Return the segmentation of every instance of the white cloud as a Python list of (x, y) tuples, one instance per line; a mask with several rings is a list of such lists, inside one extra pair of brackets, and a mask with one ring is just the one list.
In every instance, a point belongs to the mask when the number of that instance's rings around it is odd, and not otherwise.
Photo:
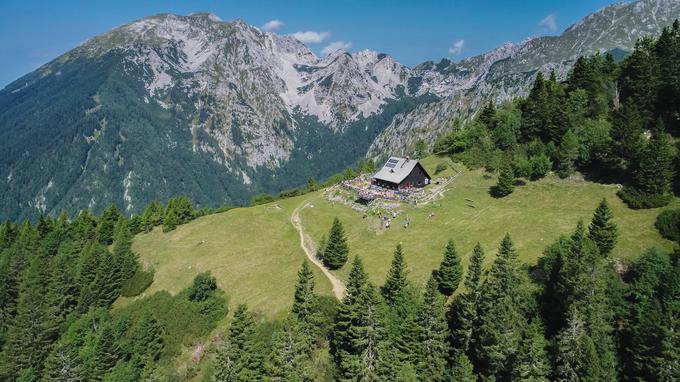
[(327, 32), (303, 31), (299, 31), (292, 34), (292, 36), (299, 40), (301, 42), (307, 44), (315, 44), (320, 43), (327, 39), (331, 34)]
[(277, 19), (273, 19), (265, 23), (261, 28), (264, 32), (265, 31), (269, 32), (277, 30), (284, 26), (286, 24), (282, 21)]
[(549, 14), (539, 22), (538, 26), (547, 30), (551, 32), (555, 32), (557, 29), (557, 19), (555, 14)]
[(460, 39), (453, 43), (453, 44), (448, 50), (450, 55), (457, 55), (461, 53), (464, 47), (465, 43), (464, 39)]
[(347, 50), (352, 46), (352, 42), (338, 41), (334, 41), (329, 44), (322, 49), (321, 54), (325, 56), (338, 50)]

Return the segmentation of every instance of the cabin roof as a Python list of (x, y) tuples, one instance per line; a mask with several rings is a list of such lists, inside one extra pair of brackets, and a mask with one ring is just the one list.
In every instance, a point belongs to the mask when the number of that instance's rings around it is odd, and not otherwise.
[(375, 179), (392, 183), (397, 184), (401, 183), (412, 171), (419, 163), (419, 160), (397, 157), (390, 157), (386, 163), (373, 177)]

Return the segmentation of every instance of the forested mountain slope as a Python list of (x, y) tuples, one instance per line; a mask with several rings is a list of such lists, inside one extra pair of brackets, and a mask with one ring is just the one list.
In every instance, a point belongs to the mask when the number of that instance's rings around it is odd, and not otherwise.
[(65, 211), (72, 214), (85, 207), (100, 212), (112, 202), (128, 214), (137, 213), (152, 200), (164, 201), (179, 194), (189, 195), (200, 207), (247, 203), (252, 195), (262, 192), (273, 193), (305, 183), (310, 178), (323, 179), (366, 156), (409, 151), (418, 138), (430, 143), (456, 116), (469, 117), (485, 98), (506, 99), (525, 94), (537, 70), (555, 69), (561, 79), (577, 55), (616, 49), (629, 52), (637, 38), (654, 33), (680, 15), (677, 0), (642, 0), (634, 3), (614, 5), (592, 14), (557, 37), (534, 38), (518, 44), (507, 44), (489, 53), (457, 62), (424, 63), (414, 68), (405, 67), (386, 54), (368, 51), (351, 54), (339, 50), (321, 59), (293, 37), (264, 32), (241, 21), (223, 22), (208, 13), (185, 16), (162, 14), (135, 21), (94, 38), (0, 90), (0, 217), (33, 217)]

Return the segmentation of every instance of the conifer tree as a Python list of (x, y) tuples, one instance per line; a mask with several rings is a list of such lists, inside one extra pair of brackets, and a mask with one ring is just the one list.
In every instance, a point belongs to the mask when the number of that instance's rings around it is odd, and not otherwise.
[(82, 367), (81, 361), (78, 354), (79, 349), (71, 344), (63, 344), (59, 343), (46, 360), (45, 365), (45, 369), (43, 375), (43, 380), (50, 381), (80, 382), (86, 380)]
[(304, 260), (301, 268), (298, 272), (298, 280), (295, 289), (293, 305), (291, 311), (299, 322), (304, 326), (304, 330), (308, 333), (312, 330), (316, 320), (315, 314), (316, 296), (314, 292), (315, 283), (313, 274), (308, 262)]
[(49, 273), (49, 268), (45, 266), (47, 259), (38, 254), (32, 261), (24, 276), (19, 289), (19, 296), (16, 308), (16, 315), (13, 319), (8, 329), (6, 342), (3, 348), (3, 352), (0, 356), (0, 378), (10, 380), (17, 378), (22, 370), (32, 368), (39, 376), (42, 371), (44, 362), (58, 336), (58, 312), (48, 299)]
[(73, 265), (77, 260), (77, 254), (64, 249), (51, 260), (49, 264), (50, 282), (48, 288), (48, 294), (47, 298), (50, 303), (58, 313), (58, 321), (60, 325), (69, 315), (77, 307), (79, 290), (76, 278), (76, 271)]
[(89, 243), (94, 241), (96, 237), (97, 228), (97, 222), (95, 217), (91, 214), (89, 210), (83, 210), (73, 222), (71, 226), (74, 236), (74, 238), (82, 243)]
[(265, 362), (264, 369), (268, 381), (278, 381), (282, 382), (295, 381), (304, 381), (311, 380), (312, 371), (311, 356), (312, 346), (311, 337), (305, 335), (299, 324), (295, 319), (285, 319), (282, 329), (274, 333), (273, 339), (272, 350)]
[(550, 364), (546, 350), (547, 344), (543, 331), (543, 327), (539, 319), (534, 319), (527, 327), (524, 333), (514, 365), (513, 370), (513, 380), (533, 382), (547, 382), (550, 374)]
[(106, 209), (97, 223), (96, 232), (97, 240), (101, 243), (105, 245), (109, 245), (113, 242), (114, 230), (116, 225), (118, 221), (122, 216), (119, 212), (115, 205), (113, 204)]
[(496, 127), (497, 119), (497, 114), (495, 105), (492, 99), (484, 106), (479, 116), (479, 121), (485, 124), (489, 129), (493, 129)]
[(643, 132), (646, 124), (645, 120), (640, 113), (637, 104), (630, 100), (621, 103), (623, 104), (612, 112), (612, 128), (610, 132), (611, 143), (610, 150), (611, 151), (609, 161), (614, 162), (610, 164), (617, 170), (629, 172), (634, 168), (634, 163), (639, 159), (640, 153), (644, 146)]
[(583, 319), (580, 313), (577, 309), (573, 309), (567, 325), (557, 338), (556, 376), (559, 381), (600, 381), (602, 377), (593, 340), (588, 336)]
[(10, 248), (3, 252), (3, 256), (0, 256), (0, 344), (4, 341), (9, 326), (16, 313), (16, 309), (20, 293), (21, 279), (23, 274), (30, 263), (32, 256), (38, 251), (39, 243), (39, 239), (37, 231), (33, 230), (27, 221), (21, 227), (16, 234), (8, 233), (11, 235), (16, 235), (14, 242)]
[(427, 282), (423, 298), (422, 308), (420, 309), (418, 317), (419, 333), (418, 341), (420, 345), (419, 362), (417, 366), (420, 379), (430, 381), (441, 381), (445, 380), (447, 358), (449, 353), (448, 330), (445, 315), (443, 299), (439, 292), (436, 280), (431, 276)]
[(482, 279), (481, 281), (484, 253), (481, 246), (478, 242), (473, 251), (464, 284), (466, 290), (449, 306), (448, 316), (449, 326), (451, 333), (451, 344), (456, 351), (468, 353), (473, 332), (473, 328), (478, 319), (478, 306), (481, 294)]
[(131, 338), (131, 353), (136, 356), (134, 360), (141, 368), (157, 360), (160, 356), (165, 347), (165, 342), (163, 338), (164, 332), (163, 327), (153, 315), (147, 312), (142, 317), (137, 326), (132, 329)]
[(120, 355), (118, 346), (111, 323), (107, 322), (102, 324), (97, 333), (93, 348), (94, 355), (93, 360), (94, 361), (92, 373), (89, 379), (98, 380), (102, 380), (105, 375), (111, 371), (117, 362)]
[(385, 283), (381, 288), (382, 295), (388, 304), (396, 304), (400, 298), (402, 298), (405, 291), (408, 286), (407, 274), (403, 251), (401, 244), (398, 244), (394, 253), (392, 263), (387, 275)]
[(325, 247), (323, 258), (324, 264), (329, 268), (333, 270), (338, 269), (346, 263), (348, 257), (349, 251), (343, 226), (337, 217), (336, 217), (333, 222)]
[(452, 240), (449, 240), (445, 248), (444, 257), (436, 274), (436, 279), (440, 292), (446, 296), (452, 295), (458, 287), (463, 275), (463, 271), (459, 256), (456, 251), (455, 246)]
[(163, 220), (164, 210), (162, 205), (156, 201), (152, 201), (147, 207), (144, 212), (142, 216), (141, 224), (143, 232), (149, 232), (156, 226), (162, 224)]
[(663, 120), (667, 127), (667, 131), (677, 134), (680, 129), (680, 116), (678, 116), (678, 107), (674, 100), (680, 99), (680, 75), (677, 74), (680, 69), (678, 62), (680, 55), (680, 22), (677, 18), (672, 25), (663, 29), (661, 34), (655, 44), (655, 56), (658, 63), (660, 82), (659, 80), (656, 97), (655, 111)]
[(395, 351), (394, 355), (398, 361), (404, 364), (409, 364), (416, 369), (417, 365), (417, 361), (421, 350), (419, 346), (420, 327), (418, 323), (418, 316), (416, 310), (421, 306), (411, 299), (412, 296), (408, 296), (395, 306), (390, 307), (388, 321), (390, 333), (390, 339), (392, 346)]
[(559, 148), (558, 169), (558, 175), (563, 178), (570, 176), (574, 172), (579, 153), (579, 143), (578, 138), (572, 130), (568, 130), (561, 139)]
[(107, 249), (103, 248), (101, 254), (99, 265), (100, 269), (98, 271), (94, 282), (90, 284), (90, 288), (96, 297), (97, 301), (97, 306), (109, 308), (120, 294), (122, 283), (122, 277), (120, 269), (120, 265), (117, 260)]
[(177, 225), (181, 224), (178, 216), (175, 209), (174, 208), (172, 209), (168, 209), (167, 213), (164, 215), (163, 220), (163, 232), (168, 232), (172, 231), (176, 229)]
[[(613, 312), (607, 289), (604, 262), (598, 255), (597, 247), (586, 235), (582, 222), (578, 223), (576, 230), (572, 236), (569, 255), (563, 259), (563, 265), (561, 279), (562, 291), (562, 303), (574, 318), (583, 322), (585, 333), (592, 344), (594, 357), (587, 353), (588, 362), (596, 369), (600, 380), (612, 381), (617, 379), (617, 364), (613, 334)], [(585, 344), (583, 349), (589, 351), (590, 344)]]
[(613, 213), (606, 200), (603, 198), (595, 211), (593, 218), (590, 224), (588, 234), (589, 238), (595, 242), (602, 256), (608, 256), (616, 244), (617, 238), (617, 225), (612, 221), (613, 217)]
[(470, 382), (474, 382), (478, 380), (475, 374), (474, 375), (473, 365), (468, 358), (464, 352), (457, 351), (454, 356), (453, 363), (451, 371), (451, 381)]
[(132, 251), (132, 240), (133, 236), (128, 221), (121, 217), (118, 221), (115, 228), (114, 233), (112, 252), (113, 257), (116, 264), (116, 270), (121, 281), (126, 281), (133, 277), (138, 269), (138, 264), (136, 255)]
[(644, 194), (649, 195), (654, 195), (665, 196), (669, 194), (672, 179), (674, 174), (673, 167), (673, 162), (675, 154), (675, 150), (672, 144), (670, 136), (663, 131), (663, 127), (659, 126), (653, 132), (651, 138), (642, 151), (639, 163), (634, 173), (635, 189)]
[(256, 381), (262, 370), (262, 359), (260, 347), (255, 337), (254, 328), (255, 324), (251, 315), (248, 311), (246, 305), (240, 304), (235, 311), (233, 320), (223, 347), (218, 354), (216, 368), (216, 380), (221, 382), (224, 381)]
[(525, 142), (529, 142), (542, 136), (544, 128), (547, 124), (546, 122), (548, 98), (548, 94), (547, 85), (543, 74), (539, 71), (536, 76), (533, 86), (527, 98), (522, 105), (522, 135)]
[(659, 79), (659, 71), (658, 64), (654, 50), (654, 40), (650, 37), (645, 37), (636, 42), (634, 51), (624, 61), (621, 66), (621, 73), (619, 78), (620, 88), (620, 97), (622, 101), (637, 105), (644, 119), (648, 120), (652, 117), (655, 102), (657, 95)]
[(170, 215), (174, 215), (173, 219), (176, 219), (176, 225), (184, 224), (192, 220), (195, 216), (194, 209), (192, 203), (190, 199), (184, 196), (179, 196), (169, 200), (168, 205), (165, 211), (164, 221), (164, 225), (166, 225), (165, 221)]
[(367, 276), (364, 270), (363, 265), (359, 257), (355, 257), (352, 266), (348, 280), (346, 294), (337, 312), (330, 343), (330, 350), (334, 360), (340, 377), (347, 375), (352, 376), (358, 374), (360, 348), (356, 345), (360, 339), (356, 338), (357, 334), (356, 330), (352, 329), (357, 323), (361, 313), (359, 303), (362, 294), (366, 291)]
[(356, 374), (352, 373), (351, 369), (343, 375), (343, 379), (369, 381), (378, 381), (382, 380), (381, 373), (385, 368), (381, 351), (387, 348), (383, 344), (385, 337), (383, 325), (383, 320), (379, 305), (379, 300), (377, 292), (375, 288), (372, 284), (368, 283), (358, 299), (358, 313), (356, 322), (350, 327), (350, 331), (357, 362)]
[(501, 167), (497, 184), (492, 188), (492, 194), (497, 197), (504, 197), (510, 194), (514, 191), (514, 184), (515, 178), (511, 167), (506, 164)]
[(545, 124), (543, 134), (544, 141), (551, 142), (557, 142), (562, 138), (569, 129), (569, 120), (566, 109), (567, 99), (562, 86), (557, 82), (555, 71), (552, 69), (549, 79), (546, 84), (547, 94), (547, 100), (545, 120)]
[(473, 328), (474, 347), (473, 352), (476, 362), (477, 369), (483, 371), (486, 377), (507, 378), (511, 371), (511, 362), (518, 350), (524, 323), (523, 315), (525, 299), (523, 287), (523, 278), (520, 270), (516, 252), (510, 237), (507, 233), (500, 245), (497, 256), (482, 287), (482, 293), (479, 304), (479, 324)]
[(654, 378), (659, 381), (677, 381), (680, 377), (680, 334), (677, 329), (680, 325), (680, 321), (677, 310), (669, 319), (668, 325), (663, 328), (658, 355), (654, 361)]

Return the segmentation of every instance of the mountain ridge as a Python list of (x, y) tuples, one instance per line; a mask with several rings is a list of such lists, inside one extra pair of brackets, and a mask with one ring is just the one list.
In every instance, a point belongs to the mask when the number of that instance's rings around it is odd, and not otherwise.
[(457, 118), (469, 118), (481, 103), (491, 98), (501, 101), (526, 94), (537, 70), (553, 70), (563, 79), (577, 55), (618, 48), (631, 48), (635, 39), (680, 15), (680, 2), (665, 0), (643, 0), (633, 3), (612, 5), (567, 28), (561, 36), (538, 37), (517, 44), (507, 43), (487, 53), (454, 62), (445, 59), (406, 67), (387, 54), (366, 50), (350, 53), (340, 50), (321, 58), (294, 37), (262, 31), (239, 20), (225, 22), (210, 13), (195, 13), (185, 16), (162, 14), (136, 20), (95, 37), (0, 90), (0, 151), (6, 154), (0, 164), (1, 217), (31, 217), (89, 208), (99, 212), (112, 202), (128, 213), (138, 213), (149, 201), (186, 193), (202, 206), (246, 203), (250, 195), (262, 192), (275, 192), (302, 184), (309, 178), (324, 178), (355, 162), (358, 158), (410, 153), (417, 138), (430, 143)]

